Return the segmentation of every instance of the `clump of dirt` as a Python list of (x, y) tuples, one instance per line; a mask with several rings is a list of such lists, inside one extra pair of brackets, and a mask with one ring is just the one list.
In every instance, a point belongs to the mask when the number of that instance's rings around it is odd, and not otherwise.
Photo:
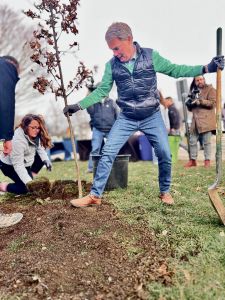
[[(2, 202), (0, 209), (6, 213), (18, 211), (23, 213), (24, 217), (20, 223), (12, 227), (1, 229), (0, 252), (0, 291), (9, 297), (16, 296), (23, 300), (37, 300), (42, 299), (61, 300), (100, 300), (149, 299), (150, 295), (147, 288), (147, 284), (154, 281), (167, 285), (171, 285), (173, 272), (168, 269), (167, 260), (171, 250), (163, 248), (158, 242), (153, 232), (143, 223), (129, 225), (123, 220), (120, 213), (104, 199), (101, 206), (82, 209), (72, 208), (68, 199), (58, 201), (51, 199), (41, 205), (42, 201), (31, 206), (14, 197), (9, 201)], [(62, 182), (55, 182), (52, 186), (57, 195), (66, 195), (67, 188), (62, 188)], [(71, 184), (74, 188), (74, 182), (69, 181), (64, 185)], [(68, 192), (72, 197), (72, 193), (68, 187)]]
[(42, 199), (46, 198), (50, 194), (51, 188), (51, 184), (48, 178), (42, 177), (37, 178), (39, 179), (32, 180), (31, 184), (29, 186), (29, 192), (33, 194), (33, 196), (36, 196)]
[[(79, 196), (78, 185), (78, 181), (68, 180), (57, 180), (51, 183), (48, 178), (44, 177), (40, 177), (32, 181), (32, 186), (31, 184), (29, 188), (29, 192), (25, 195), (7, 195), (6, 199), (9, 201), (15, 201), (25, 203), (35, 204), (36, 201), (41, 199), (49, 201), (59, 199), (65, 200), (69, 200), (73, 198), (78, 198)], [(82, 189), (83, 194), (85, 195), (89, 193), (91, 189), (92, 184), (84, 180), (81, 181)]]
[[(79, 193), (78, 188), (78, 183), (77, 181), (69, 180), (58, 180), (52, 183), (50, 197), (53, 199), (61, 199), (65, 200), (66, 199), (70, 199), (74, 197), (78, 197)], [(87, 183), (86, 181), (82, 181), (81, 183), (83, 192), (86, 194), (86, 193), (90, 192), (91, 187), (91, 183)]]

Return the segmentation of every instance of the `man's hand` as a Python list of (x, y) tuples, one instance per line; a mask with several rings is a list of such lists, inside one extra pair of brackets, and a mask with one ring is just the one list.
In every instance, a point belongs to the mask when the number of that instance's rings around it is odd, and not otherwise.
[(52, 165), (50, 161), (48, 160), (44, 160), (43, 162), (46, 167), (48, 171), (52, 171)]
[(65, 115), (66, 117), (69, 113), (70, 117), (73, 113), (75, 113), (80, 110), (81, 110), (81, 106), (79, 104), (76, 104), (72, 105), (66, 105), (63, 110), (63, 112)]
[(3, 146), (3, 152), (5, 156), (9, 155), (11, 153), (12, 149), (12, 141), (10, 140), (8, 141), (4, 141)]
[(221, 56), (217, 56), (213, 58), (209, 64), (204, 67), (204, 73), (212, 73), (217, 72), (217, 68), (220, 68), (218, 69), (223, 70), (224, 68), (224, 57), (222, 54)]
[(195, 104), (197, 106), (201, 105), (201, 103), (199, 99), (197, 99), (192, 103)]

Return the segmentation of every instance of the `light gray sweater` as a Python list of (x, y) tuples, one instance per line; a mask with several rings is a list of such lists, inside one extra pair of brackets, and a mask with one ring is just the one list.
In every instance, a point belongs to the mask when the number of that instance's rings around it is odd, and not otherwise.
[(32, 180), (32, 179), (29, 175), (26, 169), (26, 167), (32, 166), (36, 152), (38, 153), (42, 161), (46, 160), (50, 160), (49, 159), (45, 150), (41, 145), (37, 145), (26, 135), (21, 127), (20, 127), (15, 130), (15, 132), (12, 141), (12, 151), (10, 155), (4, 156), (4, 154), (2, 154), (0, 158), (2, 162), (6, 164), (11, 165), (15, 168), (14, 169), (20, 178), (24, 183), (25, 184)]

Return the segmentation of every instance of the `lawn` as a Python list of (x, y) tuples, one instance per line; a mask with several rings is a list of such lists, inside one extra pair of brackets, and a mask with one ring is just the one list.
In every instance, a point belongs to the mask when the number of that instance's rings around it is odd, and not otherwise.
[[(160, 202), (157, 177), (158, 171), (157, 165), (142, 161), (129, 164), (128, 188), (111, 191), (104, 194), (104, 202), (112, 204), (121, 220), (132, 227), (141, 226), (147, 226), (149, 232), (153, 234), (159, 247), (157, 251), (168, 249), (167, 260), (168, 268), (173, 275), (169, 284), (159, 280), (145, 280), (145, 296), (140, 295), (129, 297), (124, 295), (125, 299), (151, 299), (158, 300), (181, 299), (195, 300), (199, 299), (210, 300), (225, 299), (225, 229), (211, 205), (209, 199), (207, 191), (208, 186), (214, 182), (215, 176), (215, 167), (208, 168), (200, 167), (188, 169), (183, 168), (183, 161), (173, 165), (173, 179), (171, 189), (175, 202), (175, 206), (166, 206)], [(73, 162), (58, 162), (53, 164), (53, 171), (47, 174), (45, 169), (40, 174), (44, 176), (48, 175), (50, 180), (60, 180), (73, 179)], [(86, 174), (87, 162), (80, 162), (81, 176), (83, 180), (92, 181), (92, 174)], [(17, 241), (14, 239), (7, 247), (15, 252), (21, 240)], [(1, 299), (29, 299), (29, 297), (12, 298), (13, 290), (8, 294), (2, 295)], [(66, 296), (59, 298), (53, 296), (48, 299), (97, 299), (93, 297), (67, 298)], [(129, 247), (129, 254), (136, 253), (136, 248)], [(7, 203), (5, 196), (1, 196), (2, 205)], [(94, 234), (100, 236), (104, 228), (100, 229)], [(98, 209), (95, 213), (96, 221), (98, 218)], [(117, 297), (115, 299), (123, 299), (122, 295)], [(114, 299), (108, 297), (99, 299)], [(5, 230), (5, 237), (7, 237), (7, 230)], [(0, 180), (4, 178), (1, 173)], [(224, 195), (223, 189), (220, 196)], [(27, 237), (23, 234), (22, 239)], [(125, 244), (125, 240), (121, 243)]]

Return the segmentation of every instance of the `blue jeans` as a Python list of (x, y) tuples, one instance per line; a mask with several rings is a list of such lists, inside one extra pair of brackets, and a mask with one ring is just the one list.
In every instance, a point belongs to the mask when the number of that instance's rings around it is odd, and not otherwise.
[(92, 188), (90, 193), (96, 196), (101, 197), (111, 171), (112, 165), (119, 151), (131, 135), (135, 132), (139, 130), (143, 132), (147, 137), (149, 141), (154, 148), (157, 158), (158, 156), (159, 180), (159, 187), (161, 193), (169, 192), (171, 180), (171, 155), (168, 140), (168, 135), (160, 111), (158, 111), (149, 117), (142, 120), (136, 120), (130, 119), (125, 116), (121, 113), (116, 121), (113, 126), (108, 136), (108, 138), (102, 152), (102, 156), (98, 164)]
[(108, 137), (109, 132), (105, 132), (101, 131), (94, 127), (93, 126), (92, 136), (92, 140), (91, 144), (92, 148), (89, 159), (88, 164), (88, 170), (91, 171), (93, 170), (93, 166), (92, 155), (99, 155), (100, 153), (103, 140), (103, 139)]

